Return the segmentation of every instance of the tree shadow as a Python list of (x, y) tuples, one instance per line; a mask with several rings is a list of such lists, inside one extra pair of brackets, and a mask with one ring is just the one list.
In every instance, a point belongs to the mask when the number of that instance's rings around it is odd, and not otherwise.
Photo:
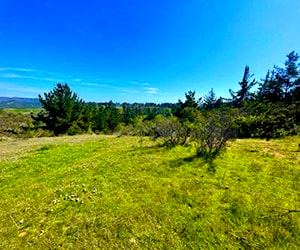
[(145, 153), (149, 153), (162, 151), (166, 151), (168, 149), (159, 145), (146, 146), (134, 145), (133, 144), (132, 148), (128, 149), (127, 152), (141, 151), (141, 152)]
[(206, 163), (208, 163), (208, 165), (207, 172), (210, 173), (215, 174), (216, 170), (216, 164), (215, 164), (211, 161)]
[(207, 166), (207, 172), (213, 174), (216, 172), (216, 163), (215, 165), (213, 161), (215, 158), (206, 158), (195, 154), (190, 156), (182, 158), (181, 158), (174, 160), (168, 162), (169, 166), (173, 168), (182, 166), (183, 165), (187, 163), (191, 163), (196, 161), (197, 159), (198, 161), (196, 165), (195, 163), (195, 167), (197, 167), (201, 165), (203, 166)]
[[(174, 168), (179, 167), (187, 163), (191, 163), (197, 160), (201, 160), (195, 165), (196, 167), (200, 165), (205, 166), (206, 164), (207, 168), (207, 172), (210, 173), (214, 174), (216, 171), (216, 164), (214, 164), (214, 160), (217, 156), (217, 154), (205, 155), (200, 155), (196, 153), (192, 155), (182, 158), (178, 158), (174, 160), (167, 161), (164, 163), (172, 168)], [(137, 152), (149, 154), (157, 152), (161, 152), (168, 151), (170, 148), (163, 144), (158, 144), (147, 146), (139, 145), (137, 144), (133, 145), (131, 149), (127, 150), (127, 152)]]

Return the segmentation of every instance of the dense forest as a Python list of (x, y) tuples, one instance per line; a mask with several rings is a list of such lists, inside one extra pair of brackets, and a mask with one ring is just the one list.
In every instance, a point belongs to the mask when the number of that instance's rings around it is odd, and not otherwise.
[[(31, 114), (32, 125), (26, 116), (26, 125), (22, 124), (22, 129), (27, 131), (43, 131), (37, 135), (56, 135), (67, 134), (71, 135), (83, 133), (104, 133), (109, 134), (117, 132), (126, 135), (151, 136), (155, 138), (163, 138), (165, 144), (172, 146), (195, 140), (200, 143), (205, 142), (206, 147), (217, 148), (225, 143), (228, 138), (275, 138), (299, 133), (300, 115), (300, 74), (299, 55), (294, 51), (288, 54), (283, 67), (276, 66), (267, 72), (265, 78), (258, 81), (254, 79), (249, 67), (245, 66), (242, 79), (238, 84), (236, 90), (229, 90), (230, 98), (217, 97), (213, 88), (203, 97), (197, 99), (195, 91), (190, 91), (185, 94), (185, 100), (180, 100), (176, 103), (165, 103), (161, 104), (149, 103), (124, 103), (120, 106), (112, 102), (101, 103), (85, 102), (72, 91), (67, 83), (58, 83), (53, 90), (39, 97), (42, 109), (39, 113)], [(199, 145), (199, 153), (204, 148)], [(5, 117), (3, 109), (1, 118)], [(14, 132), (12, 128), (6, 131)]]

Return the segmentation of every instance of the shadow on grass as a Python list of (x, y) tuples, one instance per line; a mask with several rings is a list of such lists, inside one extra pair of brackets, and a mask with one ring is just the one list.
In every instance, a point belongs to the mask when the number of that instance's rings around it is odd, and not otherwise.
[(216, 171), (216, 164), (214, 164), (213, 159), (200, 156), (196, 154), (193, 155), (179, 159), (173, 160), (169, 162), (170, 167), (174, 168), (175, 167), (179, 167), (187, 163), (195, 163), (195, 167), (203, 166), (207, 166), (207, 172), (210, 173), (214, 174)]
[(125, 151), (129, 152), (133, 152), (150, 153), (166, 151), (168, 149), (165, 147), (163, 147), (159, 145), (145, 146), (133, 145), (131, 149)]
[[(194, 164), (196, 166), (203, 165), (201, 166), (207, 165), (207, 172), (210, 173), (214, 174), (216, 171), (216, 166), (213, 162), (217, 156), (217, 154), (215, 155), (212, 154), (210, 155), (207, 154), (205, 155), (194, 154), (188, 157), (180, 158), (166, 162), (166, 164), (173, 168), (179, 167), (187, 163), (191, 163), (198, 160), (198, 162)], [(154, 144), (156, 145), (148, 146), (143, 146), (135, 145), (130, 149), (126, 151), (129, 152), (136, 152), (149, 154), (157, 152), (164, 152), (169, 150), (170, 148), (166, 146), (163, 144)]]
[(191, 163), (198, 159), (200, 159), (196, 154), (194, 155), (182, 158), (174, 159), (176, 160), (169, 161), (169, 165), (172, 167), (180, 167), (180, 166), (185, 164), (187, 163)]
[(208, 165), (207, 172), (214, 174), (215, 174), (216, 170), (216, 164), (215, 164), (212, 162), (208, 162)]

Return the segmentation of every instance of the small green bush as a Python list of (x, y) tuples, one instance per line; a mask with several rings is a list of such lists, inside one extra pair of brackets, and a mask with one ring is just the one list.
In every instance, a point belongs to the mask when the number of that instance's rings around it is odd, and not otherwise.
[(211, 163), (220, 153), (226, 149), (226, 144), (228, 140), (234, 137), (234, 132), (231, 114), (222, 113), (218, 112), (210, 112), (204, 114), (198, 121), (195, 125), (192, 131), (192, 139), (196, 144), (196, 148), (197, 156), (201, 157), (207, 160)]
[(187, 127), (182, 124), (177, 117), (167, 117), (157, 116), (155, 120), (154, 137), (157, 138), (161, 138), (165, 141), (163, 145), (173, 147), (177, 145), (182, 145), (186, 143), (189, 136), (188, 130)]

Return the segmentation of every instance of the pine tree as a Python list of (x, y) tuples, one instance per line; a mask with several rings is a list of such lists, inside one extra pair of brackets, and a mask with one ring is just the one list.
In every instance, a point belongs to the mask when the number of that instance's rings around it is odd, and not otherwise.
[(286, 103), (292, 103), (295, 96), (297, 96), (297, 92), (299, 92), (300, 84), (300, 74), (299, 65), (297, 63), (299, 59), (299, 55), (293, 51), (287, 55), (287, 59), (285, 62), (285, 68), (277, 67), (279, 66), (274, 66), (274, 68), (271, 72), (268, 72), (265, 79), (263, 83), (260, 84), (258, 95), (261, 100), (265, 100), (274, 103), (279, 101), (283, 101)]
[(212, 110), (220, 107), (222, 103), (222, 99), (221, 97), (217, 99), (216, 96), (215, 91), (214, 93), (213, 87), (208, 93), (208, 94), (203, 97), (203, 101), (202, 108), (205, 110)]
[(72, 130), (80, 130), (79, 122), (83, 115), (83, 101), (78, 98), (77, 94), (73, 93), (68, 85), (64, 84), (58, 83), (56, 87), (51, 91), (47, 93), (44, 93), (44, 98), (39, 94), (39, 100), (42, 106), (43, 110), (36, 116), (32, 116), (35, 121), (42, 122), (45, 124), (46, 128), (54, 132), (55, 135), (67, 133)]
[(276, 76), (276, 74), (277, 74), (275, 70), (270, 71), (272, 72), (268, 71), (265, 78), (261, 84), (260, 82), (260, 86), (258, 90), (258, 100), (260, 101), (264, 101), (268, 102), (275, 103), (281, 100), (283, 95), (282, 87), (281, 84)]
[(232, 99), (232, 106), (234, 107), (238, 107), (238, 108), (242, 107), (243, 103), (243, 102), (248, 100), (253, 96), (250, 92), (250, 90), (256, 83), (255, 79), (254, 78), (251, 82), (250, 80), (253, 76), (253, 74), (250, 74), (250, 70), (249, 66), (246, 65), (245, 67), (244, 74), (243, 78), (241, 82), (239, 82), (241, 89), (235, 92), (230, 89), (229, 91), (231, 95)]

